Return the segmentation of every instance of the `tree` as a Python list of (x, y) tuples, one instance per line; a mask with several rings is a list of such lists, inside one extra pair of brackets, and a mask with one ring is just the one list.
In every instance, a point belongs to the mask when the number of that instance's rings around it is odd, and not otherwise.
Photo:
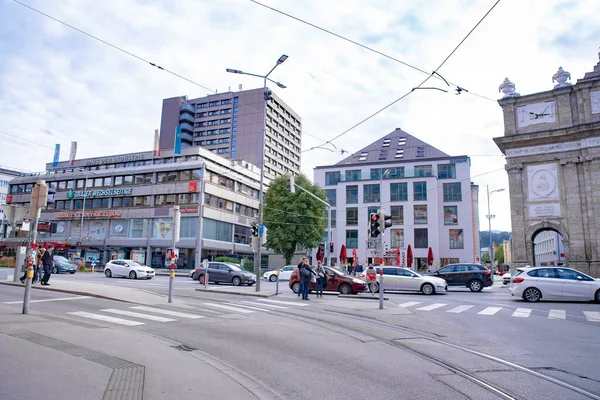
[(499, 262), (498, 263), (500, 266), (500, 264), (504, 264), (504, 246), (499, 246), (494, 252), (494, 259)]
[[(290, 264), (298, 245), (308, 248), (316, 248), (321, 241), (327, 224), (325, 213), (326, 206), (303, 191), (296, 189), (295, 193), (290, 193), (289, 189), (288, 174), (274, 179), (264, 196), (264, 224), (268, 230), (267, 247), (284, 256), (286, 264)], [(312, 184), (305, 175), (296, 175), (295, 183), (325, 201), (325, 192), (317, 186)]]
[(485, 253), (481, 256), (481, 262), (485, 264), (485, 263), (489, 262), (490, 258), (490, 256), (489, 251)]

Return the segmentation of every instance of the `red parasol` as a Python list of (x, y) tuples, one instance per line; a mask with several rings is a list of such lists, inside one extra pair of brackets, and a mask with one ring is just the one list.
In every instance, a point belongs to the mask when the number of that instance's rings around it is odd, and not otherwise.
[(347, 252), (345, 244), (342, 244), (341, 248), (340, 253), (339, 259), (340, 263), (346, 263), (347, 259)]
[(398, 247), (396, 250), (396, 266), (400, 266), (400, 250)]
[(413, 259), (413, 255), (411, 246), (409, 245), (408, 244), (407, 253), (407, 264), (408, 268), (412, 268)]
[(355, 248), (354, 247), (352, 252), (353, 258), (353, 267), (356, 267), (357, 261), (357, 249)]
[(434, 257), (433, 252), (431, 247), (429, 247), (428, 252), (427, 260), (428, 264), (428, 266), (432, 266), (434, 262)]

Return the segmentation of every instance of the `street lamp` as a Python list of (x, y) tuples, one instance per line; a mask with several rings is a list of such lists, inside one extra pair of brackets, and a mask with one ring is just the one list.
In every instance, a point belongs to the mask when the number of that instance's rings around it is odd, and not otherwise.
[[(289, 57), (283, 53), (277, 61), (275, 65), (266, 75), (261, 75), (244, 72), (236, 69), (227, 68), (226, 71), (230, 73), (241, 74), (263, 78), (264, 84), (263, 89), (265, 102), (263, 118), (263, 132), (262, 141), (261, 164), (259, 200), (259, 207), (258, 222), (259, 226), (262, 226), (263, 220), (263, 196), (264, 192), (265, 150), (266, 126), (267, 102), (271, 97), (271, 93), (267, 91), (267, 80), (275, 84), (284, 90), (286, 86), (269, 78), (269, 75), (274, 71), (276, 67), (284, 62)], [(257, 250), (254, 269), (255, 269), (256, 279), (256, 291), (260, 292), (260, 272), (261, 260), (262, 234), (259, 234)]]
[(490, 195), (496, 192), (500, 192), (506, 190), (503, 188), (497, 189), (490, 192), (489, 190), (489, 186), (486, 186), (487, 190), (487, 194), (488, 214), (487, 216), (488, 220), (489, 244), (489, 248), (490, 260), (492, 268), (492, 272), (494, 267), (493, 258), (492, 233), (491, 230), (491, 219), (495, 217), (495, 215), (491, 215), (490, 208)]

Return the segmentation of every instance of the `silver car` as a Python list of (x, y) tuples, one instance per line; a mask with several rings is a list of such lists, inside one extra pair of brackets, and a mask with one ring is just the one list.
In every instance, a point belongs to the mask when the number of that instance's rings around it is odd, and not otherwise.
[[(384, 286), (384, 291), (388, 290), (393, 291), (409, 291), (422, 292), (423, 294), (430, 295), (441, 292), (446, 292), (448, 287), (447, 283), (444, 279), (432, 276), (422, 275), (409, 269), (401, 267), (387, 267), (383, 266)], [(377, 293), (379, 290), (379, 283), (369, 283), (369, 289)], [(366, 272), (363, 272), (360, 276), (361, 279), (366, 280)], [(379, 267), (375, 267), (378, 276), (379, 274)]]

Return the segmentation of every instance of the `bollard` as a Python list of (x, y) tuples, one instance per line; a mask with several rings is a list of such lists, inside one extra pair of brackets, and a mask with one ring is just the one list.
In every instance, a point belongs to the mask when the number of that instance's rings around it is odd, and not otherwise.
[(173, 282), (175, 275), (175, 263), (176, 262), (172, 261), (170, 267), (170, 276), (169, 283), (168, 302), (171, 303), (172, 303), (173, 293)]
[(383, 309), (384, 292), (383, 287), (384, 289), (383, 282), (384, 284), (383, 269), (383, 265), (381, 265), (380, 268), (380, 273), (379, 292), (379, 309)]

